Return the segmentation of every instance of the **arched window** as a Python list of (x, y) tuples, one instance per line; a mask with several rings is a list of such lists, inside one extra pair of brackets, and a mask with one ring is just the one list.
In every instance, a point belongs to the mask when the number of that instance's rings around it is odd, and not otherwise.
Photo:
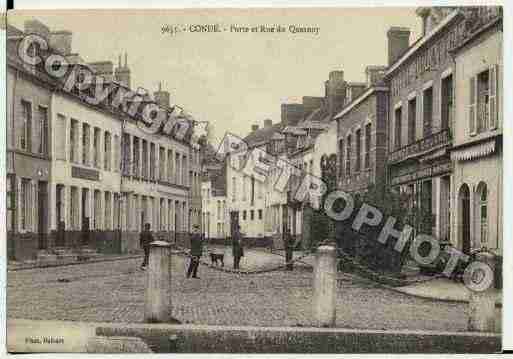
[(477, 211), (478, 219), (477, 223), (479, 227), (479, 232), (478, 230), (480, 241), (481, 246), (488, 244), (488, 202), (488, 194), (487, 187), (486, 183), (482, 182), (477, 186)]

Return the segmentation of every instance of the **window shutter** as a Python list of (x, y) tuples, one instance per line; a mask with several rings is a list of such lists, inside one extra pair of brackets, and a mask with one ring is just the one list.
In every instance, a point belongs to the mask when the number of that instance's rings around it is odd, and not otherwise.
[(474, 76), (470, 78), (470, 99), (469, 104), (470, 102), (469, 109), (469, 125), (470, 135), (472, 136), (476, 134), (476, 92), (477, 80), (476, 76)]
[(490, 67), (489, 76), (489, 104), (488, 102), (489, 110), (490, 126), (490, 130), (496, 129), (498, 120), (497, 104), (498, 80), (497, 82), (498, 72), (498, 65), (494, 65)]

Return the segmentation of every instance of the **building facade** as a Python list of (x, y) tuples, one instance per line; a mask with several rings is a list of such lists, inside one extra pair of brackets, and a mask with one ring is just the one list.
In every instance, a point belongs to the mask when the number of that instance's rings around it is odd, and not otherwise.
[(382, 80), (385, 67), (373, 66), (366, 69), (368, 81), (366, 90), (346, 106), (335, 118), (337, 125), (337, 188), (349, 193), (366, 191), (370, 186), (375, 185), (384, 190), (386, 175), (387, 133), (388, 89)]
[(503, 176), (502, 172), (503, 84), (503, 48), (502, 15), (499, 8), (485, 7), (476, 9), (474, 14), (468, 18), (472, 26), (468, 28), (466, 37), (453, 51), (455, 62), (455, 114), (453, 146), (451, 150), (451, 156), (454, 167), (453, 175), (454, 191), (451, 196), (452, 218), (452, 242), (465, 253), (485, 247), (495, 251), (497, 255), (502, 255)]
[(385, 77), (389, 86), (388, 169), (388, 181), (391, 188), (407, 194), (410, 199), (409, 205), (413, 218), (414, 230), (433, 235), (438, 239), (450, 240), (450, 202), (446, 200), (450, 195), (452, 187), (452, 165), (448, 151), (452, 143), (452, 134), (454, 123), (453, 95), (454, 91), (454, 61), (450, 54), (450, 49), (456, 45), (464, 29), (463, 15), (456, 9), (420, 8), (416, 13), (423, 18), (423, 36), (409, 47), (409, 29), (392, 27), (388, 32), (389, 65)]

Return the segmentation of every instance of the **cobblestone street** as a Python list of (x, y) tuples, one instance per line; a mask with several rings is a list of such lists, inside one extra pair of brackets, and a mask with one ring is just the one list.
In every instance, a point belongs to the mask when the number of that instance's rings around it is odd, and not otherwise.
[[(138, 269), (140, 259), (123, 260), (41, 269), (22, 270), (8, 273), (7, 304), (9, 318), (110, 322), (141, 322), (143, 318), (146, 273)], [(173, 316), (184, 323), (220, 325), (291, 326), (311, 326), (310, 311), (312, 297), (311, 270), (298, 266), (294, 272), (279, 271), (257, 275), (244, 276), (217, 271), (205, 266), (199, 268), (200, 279), (186, 279), (184, 274), (187, 262), (184, 257), (173, 256)], [(466, 304), (436, 302), (408, 296), (385, 289), (363, 279), (343, 274), (338, 282), (337, 327), (371, 329), (394, 329), (464, 331), (467, 326)], [(282, 263), (282, 257), (259, 251), (248, 250), (242, 269), (253, 269), (260, 266), (271, 266)], [(231, 258), (227, 258), (226, 265), (231, 266)]]

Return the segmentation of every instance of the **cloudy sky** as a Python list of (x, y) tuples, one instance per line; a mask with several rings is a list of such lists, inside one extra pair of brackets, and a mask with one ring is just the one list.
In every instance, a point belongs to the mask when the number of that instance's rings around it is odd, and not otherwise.
[[(264, 119), (269, 118), (276, 122), (280, 121), (280, 103), (300, 102), (302, 96), (323, 96), (325, 80), (331, 70), (343, 70), (347, 81), (364, 81), (364, 70), (367, 65), (385, 65), (387, 57), (386, 31), (392, 26), (408, 27), (412, 30), (411, 43), (419, 36), (421, 24), (413, 8), (352, 8), (326, 9), (275, 9), (241, 10), (216, 9), (202, 10), (122, 11), (26, 12), (10, 13), (10, 23), (22, 29), (25, 19), (35, 17), (48, 25), (52, 31), (67, 29), (73, 32), (73, 51), (79, 53), (86, 62), (110, 60), (117, 64), (119, 54), (128, 52), (128, 63), (132, 73), (132, 86), (141, 86), (152, 92), (156, 90), (160, 81), (171, 94), (171, 101), (189, 110), (195, 117), (213, 124), (216, 136), (219, 140), (226, 130), (243, 135), (248, 133), (252, 124), (263, 125)], [(194, 33), (162, 34), (161, 28), (166, 25), (217, 24), (228, 30), (220, 33)], [(283, 33), (234, 33), (229, 31), (231, 24), (241, 26), (280, 25), (288, 29)], [(319, 34), (293, 34), (288, 31), (289, 25), (319, 27)]]

